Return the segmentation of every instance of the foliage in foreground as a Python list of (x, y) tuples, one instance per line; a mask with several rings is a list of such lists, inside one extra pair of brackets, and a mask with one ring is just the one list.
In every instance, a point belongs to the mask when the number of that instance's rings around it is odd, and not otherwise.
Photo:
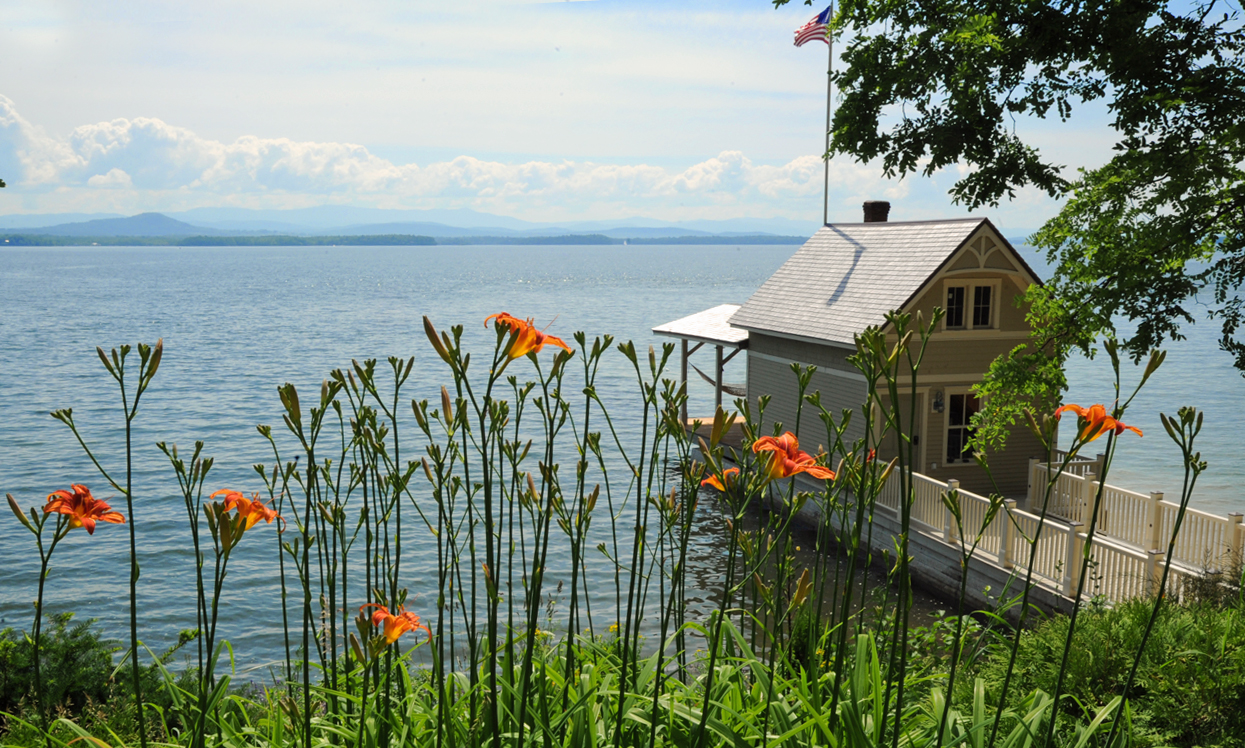
[[(575, 335), (575, 346), (507, 313), (493, 315), (495, 342), (488, 368), (472, 367), (460, 326), (443, 333), (425, 319), (426, 336), (450, 375), (439, 402), (409, 401), (417, 429), (400, 440), (402, 391), (415, 359), (389, 358), (392, 379), (382, 378), (373, 359), (332, 373), (307, 409), (292, 384), (279, 387), (286, 435), (260, 425), (274, 462), (255, 466), (269, 499), (207, 484), (213, 461), (199, 441), (189, 454), (160, 442), (183, 498), (197, 566), (191, 598), (198, 624), (186, 674), (175, 678), (159, 656), (140, 666), (137, 556), (131, 551), (130, 682), (134, 722), (115, 730), (86, 706), (74, 721), (53, 700), (57, 666), (32, 657), (32, 697), (8, 725), (10, 742), (67, 745), (82, 737), (116, 746), (153, 739), (191, 748), (246, 745), (625, 746), (1001, 746), (1125, 744), (1132, 732), (1120, 715), (1134, 685), (1136, 660), (1117, 695), (1086, 711), (1072, 708), (1074, 645), (1089, 556), (1082, 560), (1073, 613), (1046, 655), (1058, 664), (1053, 683), (1024, 689), (1019, 661), (1038, 538), (1031, 538), (1027, 565), (1019, 565), (1018, 626), (993, 643), (1008, 659), (997, 688), (971, 674), (973, 629), (962, 614), (933, 636), (912, 630), (909, 538), (913, 528), (913, 453), (911, 396), (940, 309), (931, 318), (887, 315), (897, 341), (876, 327), (859, 336), (853, 362), (869, 386), (860, 429), (848, 431), (854, 410), (831, 414), (810, 387), (812, 368), (792, 366), (799, 394), (795, 418), (822, 424), (828, 451), (810, 455), (782, 423), (763, 434), (768, 397), (737, 401), (738, 414), (718, 410), (698, 451), (681, 413), (687, 392), (667, 373), (674, 345), (641, 355), (630, 342), (616, 347), (634, 371), (639, 405), (639, 444), (624, 441), (596, 392), (596, 374), (613, 340)], [(221, 665), (226, 642), (216, 639), (224, 580), (234, 554), (273, 553), (282, 590), (279, 612), (286, 657), (262, 695), (238, 691)], [(127, 470), (109, 473), (69, 409), (55, 411), (127, 504), (124, 516), (81, 485), (51, 493), (42, 511), (8, 502), (40, 552), (37, 612), (57, 543), (68, 534), (125, 523), (133, 541), (136, 518), (129, 474), (129, 425), (163, 355), (159, 345), (139, 347), (138, 387), (125, 398)], [(692, 606), (688, 552), (704, 484), (715, 487), (713, 510), (726, 514), (725, 562), (705, 613)], [(1106, 435), (1105, 480), (1122, 424), (1118, 358), (1112, 346), (1118, 405), (1067, 406), (1032, 426), (1049, 451), (1060, 412), (1074, 412), (1080, 427), (1061, 468), (1081, 447)], [(888, 480), (899, 489), (899, 528), (889, 586), (855, 584), (872, 559), (874, 513)], [(435, 600), (409, 611), (401, 548), (414, 540), (431, 543), (437, 555)], [(1187, 477), (1173, 539), (1203, 463), (1191, 447), (1202, 417), (1187, 407), (1162, 422), (1184, 455)], [(994, 495), (980, 528), (965, 527), (958, 490), (940, 497), (960, 525), (962, 571), (1003, 502)], [(816, 507), (812, 562), (800, 563), (792, 529), (800, 510)], [(125, 396), (129, 347), (99, 356)], [(1161, 606), (1167, 568), (1134, 651), (1144, 651)], [(36, 614), (30, 644), (46, 654), (42, 617)], [(875, 458), (888, 438), (899, 445), (889, 463)], [(556, 594), (567, 605), (556, 620), (547, 599)], [(968, 574), (962, 572), (957, 613), (963, 613)], [(546, 347), (561, 349), (547, 368), (538, 354)], [(1163, 360), (1157, 353), (1141, 378), (1143, 383)], [(588, 584), (606, 587), (590, 607)], [(741, 438), (737, 448), (724, 438), (734, 428)], [(1053, 482), (1041, 503), (1044, 522)], [(933, 641), (921, 657), (912, 646)]]

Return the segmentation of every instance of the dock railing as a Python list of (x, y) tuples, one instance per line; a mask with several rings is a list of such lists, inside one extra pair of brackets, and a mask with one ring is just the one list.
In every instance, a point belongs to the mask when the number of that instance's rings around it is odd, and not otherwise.
[[(1040, 517), (1042, 494), (1034, 495), (1033, 484), (1044, 488), (1050, 470), (1046, 464), (1030, 464), (1032, 483), (1026, 509), (1013, 500), (1005, 500), (989, 524), (982, 528), (991, 503), (987, 498), (961, 488), (955, 480), (944, 482), (913, 472), (912, 520), (916, 529), (952, 545), (960, 546), (959, 527), (943, 496), (957, 500), (966, 544), (971, 544), (980, 528), (983, 533), (975, 555), (1004, 569), (1024, 574), (1035, 541), (1037, 550), (1033, 560), (1033, 580), (1070, 598), (1076, 594), (1098, 484), (1092, 472), (1059, 476), (1045, 521)], [(1097, 596), (1114, 603), (1155, 593), (1165, 564), (1164, 555), (1179, 506), (1163, 500), (1161, 493), (1143, 494), (1108, 485), (1103, 492), (1097, 530), (1088, 550), (1090, 556), (1084, 593), (1086, 599)], [(1200, 576), (1205, 570), (1230, 568), (1241, 559), (1245, 541), (1245, 530), (1240, 513), (1223, 517), (1188, 508), (1174, 551), (1167, 594), (1179, 600), (1189, 579)], [(877, 506), (897, 517), (901, 509), (901, 481), (897, 471), (891, 475), (878, 497)]]
[[(1107, 484), (1099, 491), (1100, 484), (1093, 473), (1073, 474), (1065, 472), (1057, 477), (1048, 512), (1067, 522), (1087, 522), (1093, 514), (1095, 500), (1100, 502), (1097, 532), (1119, 543), (1146, 551), (1166, 551), (1179, 509), (1178, 504), (1165, 500), (1162, 492), (1142, 493)], [(1233, 568), (1240, 563), (1245, 553), (1245, 528), (1242, 524), (1242, 513), (1219, 515), (1188, 507), (1173, 552), (1173, 561), (1195, 570)], [(1048, 476), (1058, 472), (1058, 464), (1050, 465), (1032, 458), (1027, 506), (1031, 510), (1040, 509)]]

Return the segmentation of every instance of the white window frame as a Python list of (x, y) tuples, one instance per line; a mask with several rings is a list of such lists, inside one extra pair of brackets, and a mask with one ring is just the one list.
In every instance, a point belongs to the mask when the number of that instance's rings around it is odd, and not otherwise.
[[(942, 463), (947, 467), (956, 467), (976, 464), (971, 458), (953, 460), (948, 457), (949, 437), (950, 430), (954, 428), (958, 429), (963, 428), (968, 429), (967, 425), (954, 427), (950, 424), (951, 410), (951, 399), (953, 395), (967, 395), (977, 397), (970, 385), (962, 387), (949, 387), (944, 389), (944, 398), (943, 437), (941, 453)], [(982, 407), (978, 396), (979, 403), (978, 410)]]
[[(965, 288), (964, 326), (951, 327), (947, 325), (947, 315), (943, 317), (941, 325), (943, 331), (985, 330), (999, 330), (999, 324), (1001, 289), (1002, 285), (1000, 279), (973, 279), (955, 280), (949, 279), (944, 282), (941, 298), (941, 306), (945, 307), (946, 299), (950, 288), (956, 287)], [(990, 322), (988, 326), (974, 326), (972, 321), (974, 288), (987, 286), (991, 288)]]

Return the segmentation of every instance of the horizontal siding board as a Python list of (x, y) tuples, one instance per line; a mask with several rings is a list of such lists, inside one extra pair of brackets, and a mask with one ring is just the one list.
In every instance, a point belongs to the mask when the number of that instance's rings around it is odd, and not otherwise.
[[(772, 433), (775, 423), (781, 423), (783, 430), (794, 430), (798, 392), (798, 380), (789, 365), (766, 358), (748, 356), (748, 384), (749, 400), (754, 404), (761, 395), (770, 395), (770, 401), (764, 413), (762, 432), (766, 434)], [(841, 411), (845, 408), (855, 411), (845, 438), (851, 441), (863, 435), (863, 420), (859, 411), (866, 397), (865, 383), (817, 371), (812, 378), (806, 394), (819, 392), (822, 404), (832, 415), (837, 424), (841, 419)], [(819, 445), (828, 447), (828, 433), (816, 409), (806, 403), (800, 415), (800, 429), (797, 434), (805, 448), (814, 448)]]

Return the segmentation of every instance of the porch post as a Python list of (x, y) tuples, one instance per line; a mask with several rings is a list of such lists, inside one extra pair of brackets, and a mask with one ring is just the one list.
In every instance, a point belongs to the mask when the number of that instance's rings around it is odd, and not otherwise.
[(722, 400), (723, 372), (723, 347), (718, 344), (715, 348), (715, 409), (714, 413), (716, 418), (717, 410), (721, 408)]
[(684, 397), (681, 407), (681, 418), (685, 428), (688, 420), (687, 395), (687, 390), (689, 347), (687, 338), (682, 338), (681, 343), (680, 372), (680, 383)]

